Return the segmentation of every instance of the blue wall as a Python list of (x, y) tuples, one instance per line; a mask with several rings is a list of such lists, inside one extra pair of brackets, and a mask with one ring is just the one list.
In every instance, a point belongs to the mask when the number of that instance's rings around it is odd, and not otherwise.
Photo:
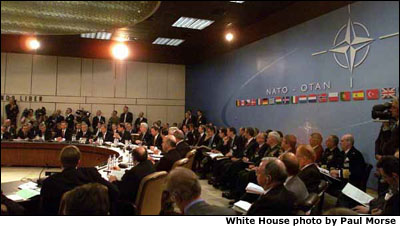
[[(330, 134), (336, 134), (340, 136), (346, 133), (355, 134), (356, 146), (364, 155), (367, 162), (375, 164), (374, 153), (374, 142), (379, 132), (380, 124), (372, 122), (370, 114), (372, 106), (384, 100), (372, 100), (326, 103), (316, 103), (246, 107), (236, 107), (235, 100), (240, 99), (281, 96), (277, 95), (267, 96), (266, 90), (271, 88), (287, 86), (289, 90), (285, 96), (318, 93), (324, 93), (376, 88), (399, 87), (399, 42), (398, 35), (391, 38), (380, 40), (380, 36), (399, 32), (399, 2), (358, 2), (350, 5), (350, 15), (348, 7), (344, 7), (312, 20), (246, 46), (214, 59), (195, 65), (188, 65), (186, 70), (186, 109), (202, 109), (210, 121), (220, 126), (252, 126), (263, 130), (268, 129), (280, 130), (285, 133), (295, 133), (302, 144), (307, 142), (309, 134), (314, 131), (321, 131), (325, 138)], [(349, 15), (353, 22), (359, 22), (365, 26), (374, 40), (370, 45), (369, 52), (364, 62), (354, 69), (353, 73), (337, 64), (331, 52), (315, 56), (311, 54), (332, 48), (334, 39), (340, 28), (348, 22)], [(304, 92), (299, 91), (301, 84), (313, 82), (328, 82), (332, 85), (330, 89)], [(357, 36), (367, 36), (360, 26), (354, 25)], [(354, 61), (359, 62), (367, 48), (362, 48)], [(376, 180), (372, 175), (368, 186), (376, 188)], [(344, 40), (344, 33), (340, 33), (338, 40)], [(350, 76), (353, 76), (353, 87), (350, 88)], [(343, 55), (338, 55), (338, 61), (343, 62)]]

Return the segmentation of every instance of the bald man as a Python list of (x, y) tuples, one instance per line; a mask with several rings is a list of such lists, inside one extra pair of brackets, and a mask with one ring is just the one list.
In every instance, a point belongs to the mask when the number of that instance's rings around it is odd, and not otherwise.
[(303, 203), (306, 198), (307, 198), (309, 194), (307, 189), (304, 183), (297, 175), (299, 172), (299, 163), (296, 156), (292, 153), (291, 152), (287, 152), (283, 154), (278, 158), (285, 164), (287, 170), (288, 176), (284, 184), (287, 189), (295, 194), (297, 202), (298, 203)]
[(320, 162), (323, 152), (322, 141), (323, 143), (323, 138), (321, 134), (319, 133), (312, 133), (310, 136), (309, 143), (313, 149), (315, 153), (316, 157), (315, 161), (318, 162)]
[(295, 207), (296, 198), (294, 194), (286, 189), (284, 183), (287, 178), (287, 173), (285, 165), (281, 160), (275, 159), (268, 162), (263, 161), (257, 171), (257, 178), (258, 184), (264, 188), (265, 192), (251, 207), (246, 215), (271, 216), (292, 215)]
[(148, 175), (155, 172), (155, 169), (153, 164), (148, 158), (147, 150), (143, 147), (137, 147), (132, 153), (134, 161), (135, 167), (129, 170), (125, 171), (125, 173), (119, 182), (115, 176), (110, 176), (109, 181), (116, 185), (120, 191), (120, 199), (134, 203), (136, 200), (136, 196), (142, 179)]
[(296, 152), (296, 156), (299, 162), (300, 170), (299, 174), (298, 172), (298, 177), (303, 181), (306, 186), (309, 193), (318, 193), (318, 188), (322, 178), (320, 173), (315, 163), (315, 154), (313, 148), (309, 145), (301, 145), (297, 148)]
[(162, 149), (162, 153), (163, 157), (160, 160), (156, 166), (156, 171), (165, 171), (169, 172), (172, 168), (173, 164), (177, 161), (181, 159), (181, 157), (179, 153), (176, 149), (176, 140), (174, 136), (172, 135), (168, 135), (163, 138)]

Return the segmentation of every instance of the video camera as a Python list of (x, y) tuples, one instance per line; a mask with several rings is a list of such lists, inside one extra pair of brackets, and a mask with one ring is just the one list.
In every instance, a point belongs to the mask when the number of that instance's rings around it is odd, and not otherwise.
[(81, 110), (77, 110), (75, 114), (76, 114), (76, 120), (79, 122), (81, 122), (90, 117), (91, 113), (89, 111)]
[(377, 120), (394, 120), (394, 119), (390, 110), (392, 106), (392, 103), (390, 102), (386, 102), (386, 103), (373, 106), (372, 111), (372, 119)]
[(43, 107), (41, 108), (40, 108), (35, 111), (35, 115), (36, 119), (40, 118), (46, 115), (46, 109), (47, 108)]

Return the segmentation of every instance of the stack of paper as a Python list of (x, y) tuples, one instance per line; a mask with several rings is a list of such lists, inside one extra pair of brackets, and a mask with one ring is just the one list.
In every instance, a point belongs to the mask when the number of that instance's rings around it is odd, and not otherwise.
[(210, 158), (214, 159), (218, 157), (222, 157), (225, 156), (221, 153), (218, 153), (208, 152), (206, 153)]
[(369, 202), (374, 199), (373, 197), (366, 193), (349, 183), (348, 182), (344, 188), (343, 187), (342, 193), (354, 200), (367, 207), (369, 206)]
[(125, 171), (123, 170), (112, 170), (110, 174), (111, 175), (116, 177), (118, 179), (116, 180), (121, 180), (121, 179), (125, 173)]
[(239, 201), (235, 203), (234, 204), (232, 208), (234, 210), (241, 213), (246, 214), (247, 212), (250, 208), (252, 204), (245, 201), (239, 200), (241, 201)]
[(249, 183), (246, 188), (246, 192), (252, 194), (262, 195), (266, 192), (265, 191), (262, 187), (258, 185), (253, 183)]
[(38, 184), (33, 182), (28, 182), (23, 184), (22, 184), (18, 186), (19, 189), (24, 190), (33, 190), (39, 192), (40, 192), (40, 189), (42, 188), (38, 187)]
[(319, 167), (318, 168), (321, 174), (328, 176), (328, 177), (338, 181), (340, 181), (340, 179), (336, 178), (331, 175), (330, 174), (329, 170)]

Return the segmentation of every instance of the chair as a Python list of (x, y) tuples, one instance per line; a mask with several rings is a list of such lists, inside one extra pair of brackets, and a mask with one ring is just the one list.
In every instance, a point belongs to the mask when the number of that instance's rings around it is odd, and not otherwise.
[(189, 160), (188, 158), (185, 158), (181, 159), (177, 161), (173, 164), (172, 170), (176, 168), (177, 167), (183, 167), (187, 168), (188, 166)]
[(156, 172), (149, 175), (143, 178), (140, 184), (135, 204), (137, 208), (137, 215), (159, 215), (161, 208), (161, 204), (160, 202), (162, 195), (165, 179), (168, 173), (165, 170), (160, 172)]
[(321, 181), (318, 187), (318, 192), (319, 202), (317, 208), (312, 209), (313, 214), (315, 211), (315, 215), (321, 215), (324, 203), (325, 195), (325, 193), (328, 188), (330, 184), (329, 182), (325, 180), (321, 180)]
[(367, 185), (368, 180), (373, 167), (373, 165), (371, 164), (366, 164), (365, 172), (363, 180), (361, 186), (361, 190), (366, 191)]
[(190, 159), (189, 160), (188, 165), (189, 169), (191, 169), (192, 171), (195, 156), (196, 152), (196, 149), (193, 149), (193, 150), (189, 152), (186, 154), (186, 158)]
[(303, 211), (301, 212), (306, 213), (313, 210), (317, 205), (319, 203), (320, 199), (319, 195), (315, 193), (310, 193), (306, 199), (300, 204), (298, 206), (299, 211)]

